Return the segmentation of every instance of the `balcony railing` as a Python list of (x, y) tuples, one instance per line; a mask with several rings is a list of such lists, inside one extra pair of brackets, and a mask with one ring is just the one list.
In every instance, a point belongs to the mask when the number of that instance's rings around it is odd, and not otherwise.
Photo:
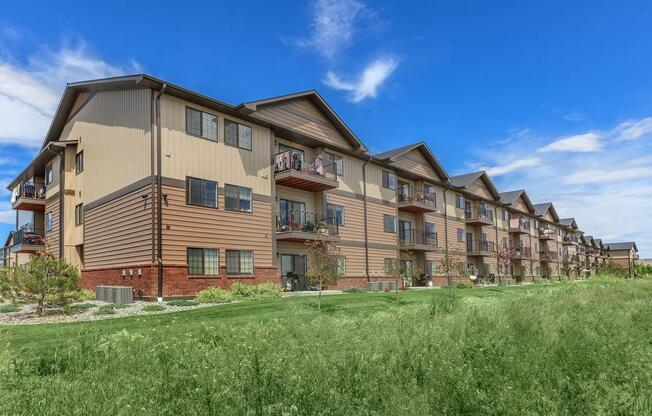
[(556, 252), (546, 250), (542, 250), (540, 253), (540, 257), (541, 261), (547, 262), (556, 261), (558, 258), (558, 253)]
[(531, 248), (526, 246), (521, 243), (517, 244), (513, 244), (509, 246), (510, 257), (516, 260), (519, 259), (528, 259), (532, 257), (532, 252)]
[(44, 232), (42, 228), (23, 227), (15, 232), (13, 236), (13, 241), (12, 252), (34, 252), (44, 248), (45, 244)]
[(509, 220), (509, 231), (513, 233), (528, 233), (530, 229), (530, 223), (528, 220), (521, 218), (514, 218)]
[(18, 188), (17, 194), (17, 198), (24, 197), (22, 198), (39, 199), (45, 199), (46, 189), (45, 185), (37, 183), (31, 182), (27, 182), (21, 184)]
[(555, 230), (548, 228), (543, 227), (538, 229), (539, 238), (542, 239), (553, 239), (555, 235)]
[(493, 224), (493, 213), (490, 209), (486, 208), (478, 207), (469, 207), (468, 204), (465, 210), (465, 216), (468, 223), (472, 223), (485, 225), (489, 225)]
[(567, 235), (563, 237), (563, 243), (566, 244), (576, 244), (579, 242), (579, 238), (580, 237)]
[(405, 230), (399, 230), (399, 239), (400, 243), (408, 247), (413, 246), (426, 246), (434, 248), (438, 247), (438, 238), (437, 233), (429, 232), (421, 230), (413, 229), (409, 229)]
[(419, 191), (415, 192), (411, 185), (401, 185), (398, 189), (397, 195), (400, 209), (411, 212), (429, 212), (436, 211), (437, 207), (436, 198), (436, 194), (432, 193)]
[(43, 184), (31, 182), (26, 182), (19, 185), (15, 190), (15, 192), (12, 198), (12, 207), (15, 209), (33, 211), (37, 211), (44, 210), (46, 193), (46, 188)]
[(579, 263), (580, 259), (578, 255), (576, 254), (571, 254), (573, 255), (567, 254), (566, 253), (563, 257), (563, 261), (566, 263)]
[(334, 218), (326, 217), (319, 213), (297, 210), (290, 210), (286, 211), (282, 211), (277, 215), (276, 224), (277, 233), (308, 233), (335, 236), (339, 236), (339, 226)]
[(481, 240), (472, 240), (467, 242), (467, 252), (471, 255), (475, 253), (490, 253), (495, 252), (495, 243), (491, 241)]

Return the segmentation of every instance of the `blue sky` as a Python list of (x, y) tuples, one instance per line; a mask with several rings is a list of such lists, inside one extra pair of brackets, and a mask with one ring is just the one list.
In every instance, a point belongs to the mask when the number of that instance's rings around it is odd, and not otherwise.
[[(582, 229), (606, 240), (637, 240), (642, 257), (652, 257), (652, 180), (652, 3), (643, 1), (552, 1), (540, 2), (504, 1), (364, 2), (360, 0), (324, 0), (307, 2), (194, 2), (160, 8), (160, 2), (104, 2), (77, 7), (77, 2), (44, 2), (39, 6), (25, 2), (5, 4), (0, 19), (0, 181), (4, 186), (38, 150), (65, 82), (136, 72), (146, 72), (231, 103), (316, 88), (374, 152), (424, 139), (429, 144), (451, 175), (487, 168), (501, 191), (525, 188), (535, 202), (553, 201), (562, 217), (574, 216)], [(0, 231), (4, 236), (13, 222), (8, 192), (0, 193)]]

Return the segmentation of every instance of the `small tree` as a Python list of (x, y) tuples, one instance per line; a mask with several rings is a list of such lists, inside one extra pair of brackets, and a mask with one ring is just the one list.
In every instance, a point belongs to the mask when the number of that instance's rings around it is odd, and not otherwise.
[(79, 274), (75, 266), (69, 264), (64, 260), (57, 259), (49, 253), (41, 252), (32, 257), (24, 269), (13, 267), (0, 273), (0, 287), (4, 297), (9, 297), (14, 301), (19, 300), (31, 302), (37, 302), (36, 314), (42, 316), (46, 299), (52, 299), (56, 302), (66, 305), (70, 302), (69, 292), (76, 290), (79, 279)]
[(323, 286), (328, 282), (336, 282), (340, 276), (339, 265), (340, 251), (336, 244), (319, 238), (306, 243), (308, 264), (306, 275), (310, 281), (318, 286), (319, 291), (317, 309), (320, 310), (322, 290)]
[(503, 243), (498, 246), (497, 257), (497, 261), (499, 280), (500, 282), (503, 274), (509, 275), (509, 271), (511, 263), (511, 252), (510, 247)]

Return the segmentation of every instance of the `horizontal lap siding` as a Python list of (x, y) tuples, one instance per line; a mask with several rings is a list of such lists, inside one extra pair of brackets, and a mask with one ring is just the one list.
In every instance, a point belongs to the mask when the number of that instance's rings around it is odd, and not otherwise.
[(345, 212), (344, 225), (339, 226), (339, 234), (342, 240), (364, 242), (364, 205), (363, 201), (353, 198), (332, 194), (328, 194), (327, 199), (328, 203), (343, 206)]
[(365, 256), (364, 247), (354, 247), (350, 246), (340, 245), (339, 247), (341, 255), (343, 255), (346, 259), (346, 270), (345, 277), (364, 276), (365, 272)]
[(369, 270), (371, 276), (382, 276), (386, 275), (384, 262), (386, 258), (397, 259), (397, 251), (395, 250), (369, 248)]
[(439, 176), (432, 167), (430, 163), (421, 152), (420, 150), (415, 149), (397, 158), (394, 165), (399, 168), (416, 174), (431, 180), (440, 180)]
[(384, 231), (384, 215), (391, 215), (396, 217), (396, 208), (382, 204), (376, 203), (368, 202), (367, 208), (368, 218), (368, 242), (373, 243), (386, 244), (396, 246), (397, 244), (397, 232), (392, 233)]
[(260, 107), (254, 115), (256, 117), (288, 128), (295, 131), (311, 136), (337, 146), (351, 149), (351, 145), (339, 132), (316, 108), (308, 99), (303, 98), (290, 101), (283, 102)]
[(149, 187), (144, 187), (85, 212), (84, 237), (84, 264), (86, 269), (101, 267), (141, 264), (147, 264), (151, 262), (152, 227), (151, 214), (151, 207), (142, 196), (150, 192)]
[(45, 208), (46, 213), (50, 212), (52, 215), (52, 227), (51, 231), (46, 231), (45, 235), (46, 239), (46, 246), (49, 252), (58, 257), (59, 253), (60, 213), (60, 197), (54, 197), (46, 201)]
[(272, 248), (271, 203), (253, 200), (253, 213), (244, 213), (224, 210), (224, 196), (219, 194), (218, 209), (186, 205), (185, 189), (174, 187), (164, 187), (164, 191), (167, 195), (167, 202), (163, 210), (163, 261), (167, 264), (187, 264), (187, 247), (220, 248), (220, 265), (225, 266), (225, 249), (249, 249), (254, 251), (254, 267), (267, 267), (272, 266)]

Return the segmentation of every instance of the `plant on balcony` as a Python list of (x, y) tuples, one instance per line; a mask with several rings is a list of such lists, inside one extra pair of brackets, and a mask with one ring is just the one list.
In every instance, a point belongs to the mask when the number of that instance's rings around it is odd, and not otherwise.
[(322, 233), (320, 234), (328, 235), (329, 233), (329, 231), (327, 225), (324, 221), (320, 221), (317, 225), (317, 232)]
[(340, 250), (334, 242), (317, 238), (306, 243), (308, 265), (306, 275), (310, 282), (318, 286), (319, 291), (317, 303), (317, 309), (321, 311), (321, 300), (322, 290), (326, 283), (335, 282), (341, 277), (339, 267)]
[(309, 233), (315, 232), (317, 227), (314, 223), (310, 222), (305, 222), (307, 223), (304, 223), (301, 230), (304, 232), (311, 232)]
[(25, 268), (10, 267), (0, 271), (0, 290), (3, 297), (12, 299), (14, 301), (37, 302), (36, 314), (42, 317), (46, 299), (52, 299), (54, 303), (61, 304), (66, 308), (74, 298), (74, 294), (79, 280), (79, 274), (76, 267), (61, 259), (56, 259), (51, 254), (42, 252), (36, 254), (27, 264)]

